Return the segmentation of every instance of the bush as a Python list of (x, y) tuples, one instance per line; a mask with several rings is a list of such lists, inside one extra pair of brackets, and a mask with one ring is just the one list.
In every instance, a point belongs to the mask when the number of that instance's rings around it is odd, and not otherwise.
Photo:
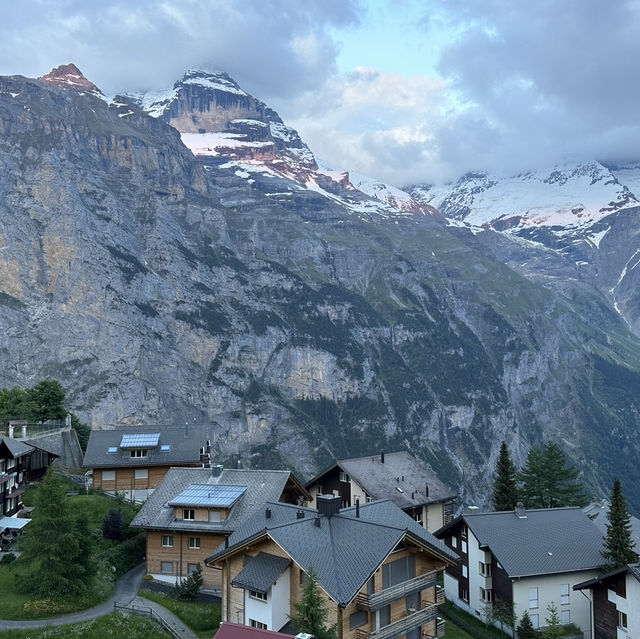
[(11, 563), (16, 560), (16, 555), (12, 553), (9, 553), (4, 555), (0, 561), (0, 564), (6, 565)]
[(172, 592), (172, 597), (179, 600), (194, 600), (198, 594), (203, 582), (201, 565), (198, 563), (196, 570), (189, 575), (184, 581), (176, 583)]
[(116, 542), (101, 554), (107, 562), (115, 567), (116, 575), (118, 577), (139, 564), (144, 558), (146, 550), (146, 536), (144, 531), (139, 531), (139, 534), (121, 542)]

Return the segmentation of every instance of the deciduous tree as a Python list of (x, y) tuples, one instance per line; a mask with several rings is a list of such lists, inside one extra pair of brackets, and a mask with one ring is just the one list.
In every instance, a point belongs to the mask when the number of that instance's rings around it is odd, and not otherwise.
[(630, 516), (627, 510), (626, 503), (620, 480), (616, 477), (613, 482), (609, 508), (607, 515), (607, 522), (602, 554), (605, 561), (607, 570), (613, 570), (638, 560), (634, 549), (635, 543), (631, 535), (632, 531)]
[(492, 496), (492, 502), (494, 510), (499, 511), (514, 510), (518, 499), (516, 469), (512, 461), (505, 441), (502, 441), (498, 458), (496, 465), (494, 479), (494, 484)]

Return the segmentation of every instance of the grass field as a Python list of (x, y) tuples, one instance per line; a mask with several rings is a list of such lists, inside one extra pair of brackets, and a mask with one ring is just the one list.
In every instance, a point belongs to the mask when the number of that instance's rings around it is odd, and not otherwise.
[(102, 639), (109, 637), (132, 639), (167, 639), (171, 636), (154, 621), (146, 618), (113, 613), (90, 621), (73, 624), (57, 626), (48, 626), (41, 628), (29, 630), (12, 630), (0, 631), (0, 639)]
[(138, 594), (143, 597), (160, 604), (172, 612), (195, 633), (202, 638), (212, 637), (218, 629), (221, 617), (221, 613), (220, 604), (211, 603), (189, 602), (176, 600), (164, 594), (144, 589), (141, 589)]

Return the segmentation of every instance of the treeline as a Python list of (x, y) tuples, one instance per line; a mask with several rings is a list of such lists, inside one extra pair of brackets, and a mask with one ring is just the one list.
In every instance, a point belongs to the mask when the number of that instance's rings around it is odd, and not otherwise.
[(505, 442), (503, 440), (497, 462), (492, 499), (493, 508), (497, 511), (514, 510), (519, 501), (527, 508), (550, 508), (564, 506), (585, 506), (588, 502), (583, 485), (578, 479), (579, 472), (569, 461), (566, 455), (557, 443), (549, 441), (542, 447), (532, 447), (529, 451), (526, 462), (522, 468), (517, 470), (510, 456)]
[(70, 413), (72, 426), (76, 431), (81, 448), (85, 451), (91, 428), (79, 420), (68, 408), (65, 401), (65, 390), (57, 380), (46, 379), (39, 382), (31, 388), (21, 388), (17, 387), (0, 389), (0, 423), (5, 425), (11, 420), (25, 420), (31, 423), (41, 423), (51, 420), (64, 420)]

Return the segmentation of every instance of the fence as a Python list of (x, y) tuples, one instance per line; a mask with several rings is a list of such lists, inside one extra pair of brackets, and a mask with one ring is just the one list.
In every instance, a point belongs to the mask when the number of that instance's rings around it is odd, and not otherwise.
[(164, 619), (155, 612), (151, 607), (141, 606), (129, 603), (114, 602), (114, 610), (151, 618), (160, 624), (175, 639), (181, 639), (181, 634)]

